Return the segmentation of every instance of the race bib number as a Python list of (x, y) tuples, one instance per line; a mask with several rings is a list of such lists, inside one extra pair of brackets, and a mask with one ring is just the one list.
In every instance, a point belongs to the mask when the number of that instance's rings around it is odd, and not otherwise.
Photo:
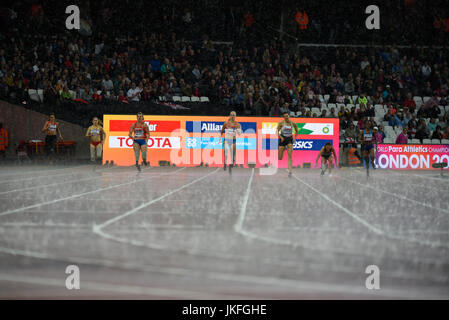
[(136, 128), (135, 131), (135, 138), (140, 138), (144, 137), (144, 132), (142, 128)]

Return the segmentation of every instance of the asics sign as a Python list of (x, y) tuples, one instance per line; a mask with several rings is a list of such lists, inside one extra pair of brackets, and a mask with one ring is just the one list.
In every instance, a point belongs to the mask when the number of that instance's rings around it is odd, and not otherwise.
[[(323, 147), (328, 142), (332, 143), (332, 140), (305, 139), (298, 139), (294, 142), (293, 146), (293, 150), (312, 151), (320, 151)], [(279, 139), (263, 139), (263, 149), (266, 150), (274, 150), (278, 148)]]

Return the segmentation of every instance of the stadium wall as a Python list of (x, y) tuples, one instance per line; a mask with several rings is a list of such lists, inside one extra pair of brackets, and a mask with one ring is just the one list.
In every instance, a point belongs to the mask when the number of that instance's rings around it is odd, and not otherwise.
[[(8, 130), (9, 138), (9, 147), (7, 150), (7, 157), (10, 158), (15, 156), (15, 150), (16, 146), (20, 140), (40, 139), (45, 140), (45, 134), (40, 132), (44, 124), (48, 119), (48, 115), (3, 101), (0, 101), (0, 122), (2, 122), (5, 129)], [(89, 143), (88, 139), (84, 137), (85, 133), (85, 129), (78, 125), (61, 120), (57, 118), (57, 119), (60, 124), (61, 133), (65, 141), (76, 141), (76, 147), (75, 158), (80, 159), (89, 158)]]

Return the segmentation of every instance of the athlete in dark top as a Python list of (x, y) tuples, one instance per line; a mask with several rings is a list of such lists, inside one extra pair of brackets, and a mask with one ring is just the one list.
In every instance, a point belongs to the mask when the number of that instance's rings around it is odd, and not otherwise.
[(325, 144), (325, 145), (321, 150), (318, 155), (316, 159), (316, 167), (318, 164), (318, 160), (321, 156), (321, 165), (322, 169), (321, 171), (321, 175), (325, 175), (324, 174), (326, 170), (326, 165), (328, 161), (329, 174), (331, 174), (331, 172), (333, 165), (333, 160), (332, 153), (335, 159), (337, 159), (337, 158), (335, 150), (330, 142), (329, 142)]

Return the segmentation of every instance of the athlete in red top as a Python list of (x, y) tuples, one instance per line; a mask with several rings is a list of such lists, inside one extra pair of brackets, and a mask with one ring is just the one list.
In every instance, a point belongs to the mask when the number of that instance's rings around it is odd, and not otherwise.
[(147, 142), (150, 135), (148, 125), (144, 121), (144, 117), (141, 111), (137, 115), (137, 122), (131, 125), (129, 132), (129, 137), (134, 140), (133, 147), (135, 155), (137, 169), (140, 171), (140, 165), (138, 164), (140, 153), (142, 154), (143, 165), (147, 166)]

